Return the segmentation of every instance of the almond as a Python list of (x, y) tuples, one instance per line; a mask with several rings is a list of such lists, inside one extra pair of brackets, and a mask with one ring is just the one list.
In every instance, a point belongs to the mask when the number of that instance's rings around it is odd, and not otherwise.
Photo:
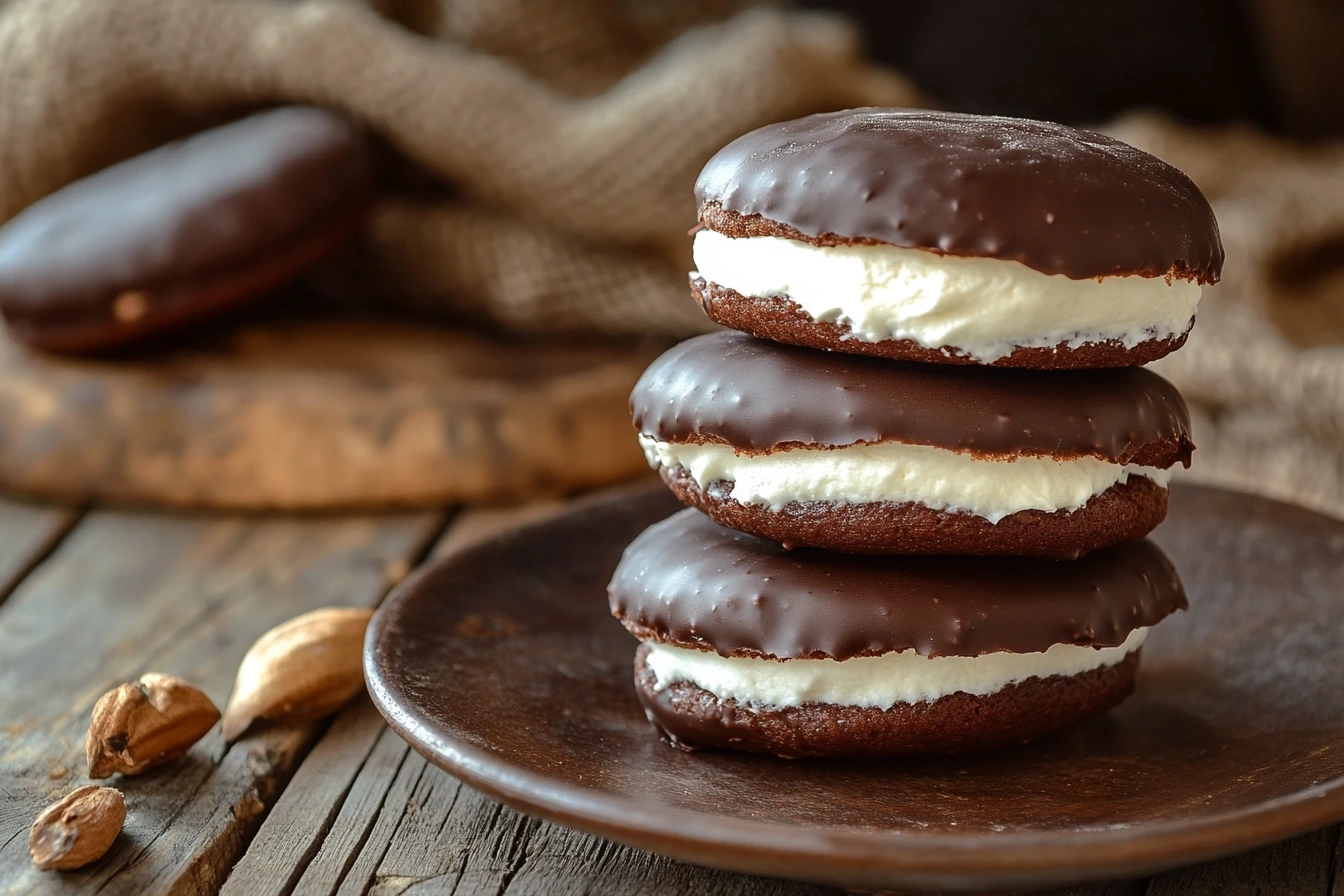
[(90, 778), (101, 779), (116, 773), (135, 775), (180, 757), (207, 733), (221, 717), (219, 710), (204, 693), (181, 679), (150, 672), (135, 682), (124, 684), (103, 695), (95, 705), (86, 742)]
[(223, 736), (230, 743), (244, 735), (256, 723), (263, 720), (299, 723), (317, 720), (333, 713), (364, 687), (362, 656), (364, 634), (373, 611), (368, 609), (328, 608), (316, 610), (279, 625), (262, 636), (246, 654), (239, 669), (234, 689), (224, 715)]
[(41, 870), (71, 870), (83, 867), (102, 857), (110, 848), (121, 831), (126, 815), (124, 795), (112, 788), (89, 785), (77, 789), (40, 813), (30, 829), (29, 850), (33, 863)]

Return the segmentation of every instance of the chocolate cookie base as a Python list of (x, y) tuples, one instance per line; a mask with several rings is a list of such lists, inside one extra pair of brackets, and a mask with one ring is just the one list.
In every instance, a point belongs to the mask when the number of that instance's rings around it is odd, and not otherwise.
[(734, 699), (723, 700), (690, 682), (676, 683), (659, 692), (654, 689), (655, 679), (645, 662), (649, 645), (641, 645), (635, 656), (634, 673), (636, 689), (649, 721), (674, 745), (686, 750), (723, 749), (773, 754), (782, 758), (819, 757), (881, 757), (958, 754), (1025, 743), (1093, 718), (1123, 701), (1134, 689), (1141, 651), (1136, 651), (1117, 664), (1074, 675), (1026, 679), (988, 695), (976, 696), (960, 692), (927, 703), (899, 704), (887, 709), (814, 703), (793, 707), (754, 708), (738, 705)]
[[(370, 210), (368, 203), (362, 201), (357, 206), (335, 215), (311, 232), (268, 255), (207, 278), (108, 295), (106, 304), (95, 309), (64, 309), (56, 305), (40, 315), (10, 308), (2, 309), (11, 335), (28, 345), (48, 352), (68, 354), (99, 354), (126, 348), (214, 317), (246, 307), (303, 275), (308, 270), (339, 253), (365, 226)], [(133, 295), (132, 304), (124, 304)]]
[(1166, 518), (1169, 491), (1143, 476), (1134, 476), (1096, 496), (1081, 508), (1071, 511), (1024, 510), (993, 523), (975, 514), (934, 509), (914, 502), (845, 503), (824, 501), (790, 502), (777, 511), (761, 505), (741, 503), (731, 497), (732, 483), (720, 480), (703, 489), (683, 467), (659, 467), (660, 475), (681, 501), (698, 509), (726, 527), (775, 541), (788, 547), (807, 546), (855, 554), (953, 554), (1027, 556), (1073, 559), (1103, 547), (1144, 537)]
[[(890, 339), (873, 342), (854, 338), (848, 325), (817, 321), (793, 301), (784, 296), (750, 297), (700, 278), (691, 278), (692, 293), (709, 318), (722, 325), (767, 340), (817, 349), (916, 362), (968, 365), (985, 363), (955, 347), (929, 348), (909, 339)], [(1146, 340), (1128, 348), (1118, 341), (1090, 342), (1075, 346), (1063, 342), (1053, 347), (1020, 347), (1005, 357), (989, 362), (989, 366), (1047, 369), (1087, 369), (1138, 366), (1152, 362), (1182, 347), (1188, 336), (1188, 330), (1178, 336)]]

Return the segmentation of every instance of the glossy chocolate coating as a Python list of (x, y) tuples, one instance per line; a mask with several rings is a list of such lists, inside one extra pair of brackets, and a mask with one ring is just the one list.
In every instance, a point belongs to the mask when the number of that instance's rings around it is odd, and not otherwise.
[(0, 304), (8, 314), (30, 317), (84, 316), (109, 306), (120, 293), (131, 290), (152, 291), (200, 281), (272, 256), (348, 209), (369, 202), (372, 189), (371, 161), (365, 137), (356, 126), (335, 113), (312, 107), (283, 107), (259, 113), (150, 151), (85, 178), (34, 204), (0, 228)]
[(1174, 568), (1158, 547), (1148, 540), (1113, 545), (1074, 561), (963, 557), (858, 557), (813, 550), (788, 551), (774, 543), (725, 528), (689, 508), (645, 530), (627, 548), (608, 588), (613, 613), (638, 635), (685, 646), (706, 646), (723, 655), (766, 655), (778, 658), (845, 658), (913, 649), (926, 656), (975, 656), (998, 651), (1038, 652), (1058, 643), (1117, 647), (1135, 628), (1153, 625), (1188, 603)]
[(718, 441), (754, 453), (798, 445), (843, 446), (861, 442), (895, 441), (991, 455), (1093, 456), (1120, 463), (1140, 462), (1161, 467), (1190, 460), (1189, 411), (1175, 386), (1141, 367), (1061, 372), (970, 366), (930, 365), (820, 351), (767, 342), (736, 332), (725, 331), (688, 339), (657, 358), (639, 379), (631, 395), (632, 421), (639, 432), (667, 442)]
[(797, 232), (796, 236), (821, 242), (874, 241), (950, 254), (1015, 260), (1039, 271), (1081, 279), (1109, 275), (1178, 276), (1214, 283), (1221, 273), (1223, 254), (1217, 223), (1206, 198), (1185, 174), (1153, 156), (1111, 138), (1057, 124), (1020, 119), (904, 109), (861, 109), (810, 116), (761, 128), (732, 141), (708, 161), (695, 186), (703, 222), (724, 231), (724, 222), (713, 220), (714, 206), (743, 217), (757, 215)]

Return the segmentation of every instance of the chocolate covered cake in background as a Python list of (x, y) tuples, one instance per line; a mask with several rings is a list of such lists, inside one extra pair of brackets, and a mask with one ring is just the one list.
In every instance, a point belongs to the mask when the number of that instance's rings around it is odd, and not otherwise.
[(252, 305), (344, 250), (367, 224), (374, 200), (375, 184), (372, 150), (365, 130), (340, 114), (314, 106), (287, 106), (262, 111), (167, 144), (104, 169), (39, 200), (0, 227), (0, 310), (10, 335), (33, 347), (59, 353), (94, 354), (133, 346)]
[(630, 397), (634, 424), (648, 461), (689, 509), (645, 531), (628, 548), (609, 586), (612, 611), (638, 640), (634, 682), (649, 719), (673, 744), (801, 756), (885, 756), (956, 753), (1027, 742), (1100, 714), (1132, 693), (1147, 631), (1187, 602), (1175, 570), (1156, 545), (1142, 539), (1166, 517), (1170, 468), (1189, 464), (1193, 446), (1186, 403), (1171, 383), (1138, 366), (1180, 348), (1193, 324), (1202, 286), (1218, 280), (1224, 258), (1216, 221), (1204, 197), (1182, 172), (1116, 140), (1049, 123), (909, 110), (862, 109), (771, 125), (742, 136), (713, 157), (700, 175), (692, 292), (710, 318), (736, 329), (690, 339), (649, 366)]

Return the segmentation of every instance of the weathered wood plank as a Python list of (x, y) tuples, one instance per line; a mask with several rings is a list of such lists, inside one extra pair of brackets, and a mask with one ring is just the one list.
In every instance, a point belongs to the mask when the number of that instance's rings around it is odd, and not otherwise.
[(294, 887), (298, 876), (309, 864), (350, 794), (347, 790), (325, 786), (329, 781), (341, 779), (344, 765), (352, 757), (358, 757), (362, 765), (378, 740), (380, 718), (368, 699), (361, 699), (335, 721), (322, 739), (307, 756), (286, 789), (294, 796), (285, 802), (284, 809), (270, 812), (258, 832), (258, 837), (269, 837), (268, 831), (278, 826), (309, 836), (282, 838), (264, 866), (242, 860), (230, 873), (223, 891), (251, 894), (288, 893)]
[(1332, 862), (1341, 833), (1339, 826), (1320, 830), (1294, 839), (1225, 859), (1184, 868), (1155, 877), (1148, 888), (1148, 896), (1259, 896), (1264, 893), (1279, 896), (1327, 896), (1331, 888)]
[(408, 747), (394, 736), (395, 743), (381, 744), (386, 728), (370, 701), (361, 698), (341, 713), (321, 741), (313, 748), (291, 780), (286, 793), (263, 823), (250, 851), (237, 864), (223, 887), (223, 893), (256, 896), (290, 893), (303, 876), (302, 891), (317, 892), (312, 864), (322, 867), (321, 881), (328, 883), (324, 892), (332, 892), (376, 819), (384, 794), (390, 788)]
[[(394, 732), (384, 726), (380, 730), (377, 744), (342, 808), (340, 815), (314, 860), (308, 867), (296, 892), (328, 894), (357, 887), (359, 893), (365, 892), (370, 885), (378, 863), (426, 766), (419, 756), (412, 753)], [(366, 842), (372, 844), (372, 849), (365, 849)]]
[(58, 875), (33, 871), (26, 852), (26, 828), (42, 805), (83, 781), (83, 739), (92, 702), (111, 685), (151, 670), (179, 675), (197, 684), (223, 706), (241, 656), (262, 631), (318, 605), (370, 605), (384, 593), (388, 572), (421, 555), (443, 526), (441, 514), (417, 514), (339, 519), (182, 518), (148, 514), (97, 512), (87, 515), (0, 609), (0, 694), (5, 694), (5, 738), (0, 754), (0, 892), (213, 893), (244, 848), (300, 758), (321, 732), (319, 726), (276, 729), (226, 748), (215, 730), (180, 762), (140, 777), (113, 780), (127, 795), (130, 812), (124, 834), (107, 857), (84, 871)]
[(733, 896), (840, 896), (842, 890), (787, 881), (747, 876), (690, 865), (614, 844), (550, 824), (540, 824), (524, 845), (521, 864), (500, 892), (509, 896), (544, 896), (562, 893), (598, 893), (625, 896), (673, 896), (686, 893), (729, 894)]
[(1330, 896), (1344, 896), (1344, 825), (1340, 825), (1331, 862), (1331, 883)]
[(1344, 825), (1339, 825), (1339, 837), (1335, 837), (1335, 853), (1331, 858), (1331, 896), (1344, 896)]
[[(428, 890), (448, 890), (457, 878), (473, 845), (472, 840), (451, 839), (449, 824), (459, 797), (471, 792), (450, 776), (426, 765), (387, 844), (383, 844), (384, 856), (379, 862), (368, 892), (382, 896), (399, 893), (413, 885), (429, 883)], [(463, 827), (460, 820), (454, 827)]]
[[(260, 829), (250, 849), (230, 875), (223, 892), (230, 894), (275, 894), (298, 893), (367, 892), (407, 808), (426, 797), (404, 788), (417, 786), (426, 763), (385, 727), (371, 704), (355, 704), (340, 715), (326, 738), (317, 746), (297, 772), (295, 780)], [(457, 517), (431, 551), (435, 557), (480, 541), (514, 525), (558, 512), (565, 506), (561, 501), (549, 501), (523, 505), (478, 508)], [(400, 580), (410, 569), (393, 565), (388, 572), (390, 578)], [(449, 786), (455, 797), (457, 782), (445, 776), (437, 791)], [(295, 868), (294, 876), (277, 875), (275, 868)]]
[(605, 345), (524, 344), (473, 330), (455, 330), (387, 320), (272, 316), (236, 327), (218, 328), (213, 338), (144, 356), (74, 361), (26, 350), (11, 339), (0, 339), (0, 484), (8, 492), (41, 498), (237, 510), (318, 510), (355, 507), (418, 506), (525, 497), (598, 486), (648, 468), (631, 433), (627, 395), (658, 346), (633, 340)]
[(1142, 896), (1147, 889), (1148, 881), (1144, 880), (1123, 881), (1055, 890), (1039, 896)]
[(6, 599), (25, 574), (53, 548), (74, 524), (78, 517), (78, 511), (68, 508), (32, 504), (0, 499), (0, 604)]
[[(590, 836), (534, 820), (500, 806), (403, 749), (399, 765), (397, 751), (389, 749), (384, 763), (366, 763), (351, 793), (370, 783), (357, 811), (341, 810), (346, 826), (337, 825), (293, 893), (306, 895), (330, 893), (393, 896), (414, 888), (414, 893), (487, 894), (547, 894), (590, 893), (659, 896), (688, 893), (752, 894), (756, 896), (818, 896), (841, 891), (788, 882), (754, 878), (692, 866), (604, 842)], [(281, 892), (273, 888), (251, 890), (251, 883), (264, 884), (263, 876), (245, 882), (231, 879), (224, 893)], [(349, 870), (336, 888), (336, 871), (345, 864)], [(369, 831), (362, 839), (349, 837), (351, 831)], [(349, 860), (349, 844), (355, 845), (359, 855)], [(266, 863), (252, 862), (259, 873)], [(388, 778), (393, 765), (398, 773)]]
[[(389, 730), (366, 704), (349, 707), (305, 760), (225, 885), (224, 894), (322, 896), (332, 893), (389, 896), (414, 887), (416, 893), (568, 892), (809, 894), (839, 892), (701, 869), (620, 847), (526, 817), (502, 807), (425, 762)], [(514, 507), (472, 510), (456, 520), (432, 552), (435, 557), (463, 548), (520, 523), (541, 519), (564, 508), (560, 501)], [(298, 880), (288, 870), (298, 866)]]
[[(378, 749), (387, 751), (388, 762), (399, 761), (400, 765), (390, 788), (386, 790), (376, 818), (365, 839), (350, 863), (337, 892), (338, 896), (362, 896), (371, 889), (381, 862), (405, 813), (417, 810), (412, 798), (426, 772), (435, 771), (421, 756), (411, 751), (391, 729), (384, 727)], [(325, 861), (325, 844), (311, 870), (314, 874), (314, 888), (302, 892), (322, 893), (320, 886), (325, 868), (332, 864)], [(370, 766), (370, 778), (377, 777), (378, 768)], [(344, 848), (332, 851), (335, 856), (348, 854)]]
[[(377, 860), (362, 848), (380, 819), (382, 800), (397, 781), (400, 768), (411, 754), (408, 746), (386, 728), (370, 703), (349, 706), (299, 769), (289, 790), (264, 822), (250, 849), (232, 872), (223, 891), (227, 894), (329, 893), (348, 890), (355, 879), (361, 881), (359, 893), (367, 890), (377, 869)], [(564, 502), (550, 501), (523, 505), (479, 508), (459, 515), (433, 548), (432, 556), (439, 556), (483, 540), (511, 526), (559, 512)], [(369, 842), (385, 851), (411, 793), (407, 791), (393, 810), (396, 814), (385, 821), (381, 837)], [(397, 581), (409, 572), (409, 566), (391, 567), (388, 576)], [(295, 868), (295, 876), (277, 875), (276, 868)], [(410, 766), (423, 771), (425, 763), (415, 755)]]

